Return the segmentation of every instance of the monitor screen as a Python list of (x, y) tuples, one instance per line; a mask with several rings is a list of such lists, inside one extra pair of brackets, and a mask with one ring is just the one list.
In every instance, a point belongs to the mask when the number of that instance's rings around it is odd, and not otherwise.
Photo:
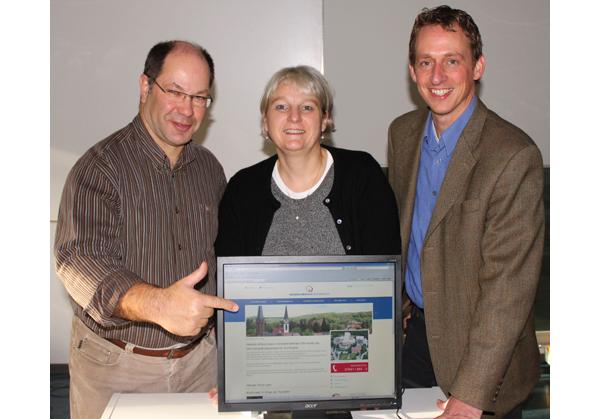
[(217, 260), (218, 295), (235, 301), (241, 309), (235, 313), (219, 311), (217, 316), (219, 385), (218, 394), (220, 411), (298, 411), (351, 410), (363, 408), (399, 408), (401, 403), (400, 375), (401, 331), (401, 289), (399, 256), (347, 256), (293, 256), (224, 257)]

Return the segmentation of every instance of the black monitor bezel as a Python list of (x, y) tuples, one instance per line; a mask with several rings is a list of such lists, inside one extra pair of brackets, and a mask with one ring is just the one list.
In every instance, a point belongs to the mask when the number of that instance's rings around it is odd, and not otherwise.
[(361, 399), (311, 400), (293, 401), (266, 401), (262, 400), (238, 402), (225, 402), (224, 332), (224, 317), (222, 309), (217, 312), (217, 327), (218, 381), (218, 411), (223, 412), (248, 411), (268, 411), (272, 412), (281, 411), (335, 410), (382, 409), (401, 409), (402, 401), (401, 368), (402, 330), (402, 287), (400, 263), (400, 255), (337, 255), (335, 256), (230, 256), (217, 258), (217, 295), (222, 298), (224, 294), (223, 273), (224, 265), (235, 264), (261, 263), (265, 264), (288, 263), (308, 263), (395, 262), (395, 274), (394, 324), (395, 342), (395, 389), (396, 397), (388, 397)]

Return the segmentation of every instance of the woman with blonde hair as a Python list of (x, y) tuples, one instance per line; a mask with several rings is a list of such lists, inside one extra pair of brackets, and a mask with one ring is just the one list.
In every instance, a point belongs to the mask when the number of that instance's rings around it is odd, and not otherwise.
[(285, 67), (273, 75), (266, 87), (260, 104), (263, 136), (272, 142), (276, 150), (276, 155), (238, 172), (229, 181), (219, 208), (219, 231), (215, 247), (218, 256), (385, 254), (399, 254), (401, 247), (397, 206), (393, 192), (377, 161), (366, 152), (341, 149), (321, 144), (325, 135), (333, 130), (333, 97), (328, 82), (316, 69), (308, 66)]

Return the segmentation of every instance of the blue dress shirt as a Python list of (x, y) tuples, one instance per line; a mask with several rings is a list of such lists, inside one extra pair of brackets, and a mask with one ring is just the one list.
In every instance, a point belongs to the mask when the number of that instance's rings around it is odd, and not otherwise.
[(421, 151), (411, 229), (411, 233), (408, 248), (407, 266), (405, 284), (407, 293), (411, 300), (420, 308), (424, 308), (421, 279), (420, 262), (423, 243), (437, 199), (445, 177), (449, 163), (459, 138), (463, 130), (470, 118), (477, 102), (478, 97), (474, 96), (469, 105), (457, 120), (443, 132), (438, 141), (430, 111), (426, 124)]

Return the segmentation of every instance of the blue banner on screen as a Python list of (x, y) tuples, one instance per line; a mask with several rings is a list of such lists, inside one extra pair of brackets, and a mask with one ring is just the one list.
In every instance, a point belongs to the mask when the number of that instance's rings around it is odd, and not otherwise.
[(393, 315), (393, 301), (392, 297), (361, 297), (357, 298), (311, 298), (291, 299), (287, 298), (283, 299), (238, 299), (234, 300), (240, 308), (238, 312), (224, 312), (225, 322), (246, 322), (246, 305), (254, 306), (261, 305), (283, 305), (306, 304), (346, 304), (371, 303), (373, 308), (373, 319), (392, 319)]

